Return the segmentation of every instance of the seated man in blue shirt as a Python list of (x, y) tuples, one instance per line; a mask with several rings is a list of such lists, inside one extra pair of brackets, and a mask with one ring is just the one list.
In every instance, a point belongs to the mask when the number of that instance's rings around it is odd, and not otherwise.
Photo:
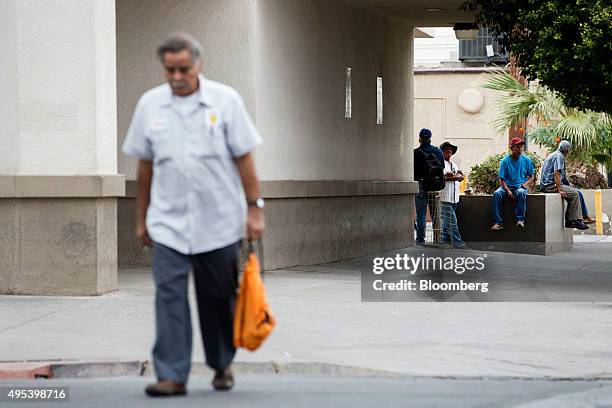
[(510, 146), (511, 154), (507, 155), (501, 162), (499, 171), (500, 187), (493, 193), (493, 213), (494, 225), (490, 228), (495, 231), (503, 229), (503, 200), (506, 195), (515, 202), (515, 206), (516, 226), (524, 228), (528, 187), (534, 176), (534, 167), (530, 158), (521, 154), (524, 145), (524, 141), (517, 137), (511, 139)]
[(542, 168), (541, 185), (541, 191), (548, 193), (559, 193), (563, 199), (567, 201), (568, 205), (565, 214), (565, 228), (576, 228), (582, 230), (589, 229), (582, 221), (583, 215), (581, 210), (578, 190), (562, 183), (562, 181), (565, 177), (565, 159), (569, 152), (571, 145), (568, 141), (562, 140), (559, 145), (557, 150), (549, 155), (545, 161)]

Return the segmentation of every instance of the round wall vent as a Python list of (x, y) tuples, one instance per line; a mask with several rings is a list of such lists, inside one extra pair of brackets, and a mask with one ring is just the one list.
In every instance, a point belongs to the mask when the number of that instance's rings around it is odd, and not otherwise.
[(472, 88), (468, 88), (463, 90), (459, 96), (458, 101), (460, 107), (464, 110), (469, 113), (475, 113), (479, 112), (482, 108), (484, 104), (484, 100), (482, 94), (479, 90)]

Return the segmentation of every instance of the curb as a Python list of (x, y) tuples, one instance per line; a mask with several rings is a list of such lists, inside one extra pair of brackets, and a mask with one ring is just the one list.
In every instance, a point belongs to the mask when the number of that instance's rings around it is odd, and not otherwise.
[[(133, 376), (154, 376), (154, 365), (148, 361), (82, 361), (14, 362), (0, 363), (0, 380), (21, 379), (85, 379)], [(318, 375), (344, 377), (395, 378), (411, 377), (401, 373), (324, 363), (296, 362), (283, 363), (273, 361), (269, 362), (234, 362), (231, 367), (236, 374), (277, 374)], [(212, 375), (213, 371), (204, 363), (193, 361), (190, 373), (194, 375)]]
[[(509, 376), (487, 376), (423, 375), (395, 372), (334, 364), (315, 362), (233, 362), (232, 369), (238, 375), (251, 374), (307, 375), (352, 378), (413, 379), (464, 380), (491, 380), (508, 381), (512, 380), (533, 381), (612, 381), (612, 374), (603, 373), (599, 375), (594, 375), (578, 377), (547, 376), (533, 377)], [(150, 376), (155, 376), (153, 364), (148, 361), (133, 360), (135, 361), (50, 361), (36, 362), (30, 361), (0, 362), (0, 380), (55, 379), (84, 379)], [(213, 371), (204, 362), (192, 362), (190, 375), (212, 375)]]
[[(281, 362), (272, 361), (268, 362), (234, 362), (231, 369), (237, 374), (268, 374), (333, 376), (338, 377), (385, 378), (406, 378), (411, 376), (405, 374), (367, 368), (316, 362)], [(191, 374), (213, 375), (213, 371), (204, 363), (192, 363)], [(150, 363), (145, 370), (145, 375), (154, 375), (154, 367)]]
[(57, 361), (29, 362), (0, 362), (0, 380), (21, 379), (46, 379), (69, 378), (75, 379), (84, 378), (95, 378), (129, 376), (138, 376), (143, 375), (145, 366), (148, 362), (134, 361), (129, 361), (125, 362), (117, 361), (103, 361), (81, 362)]
[(51, 371), (53, 378), (78, 379), (133, 376), (142, 376), (148, 363), (147, 361), (128, 361), (124, 362), (86, 362), (64, 363), (57, 363), (51, 364)]
[(46, 378), (50, 378), (51, 374), (50, 366), (48, 363), (40, 362), (25, 362), (23, 363), (15, 362), (13, 363), (0, 363), (0, 380), (15, 379), (25, 379)]

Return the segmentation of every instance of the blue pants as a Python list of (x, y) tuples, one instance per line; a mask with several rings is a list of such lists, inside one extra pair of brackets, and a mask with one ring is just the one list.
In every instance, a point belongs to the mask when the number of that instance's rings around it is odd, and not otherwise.
[[(510, 191), (515, 195), (515, 216), (517, 221), (524, 221), (527, 207), (527, 199), (528, 191), (521, 187), (509, 187)], [(494, 224), (503, 224), (503, 201), (507, 194), (505, 190), (500, 186), (493, 194), (493, 218)]]
[(156, 317), (156, 338), (152, 353), (154, 366), (158, 380), (168, 379), (186, 385), (191, 365), (192, 337), (191, 317), (187, 291), (189, 270), (193, 267), (201, 333), (205, 349), (206, 363), (215, 370), (223, 370), (231, 364), (236, 351), (233, 345), (233, 322), (238, 272), (239, 243), (201, 254), (185, 255), (159, 243), (154, 243), (152, 265), (154, 279), (156, 287), (155, 307)]
[(582, 192), (579, 190), (577, 190), (579, 195), (580, 204), (581, 206), (582, 214), (584, 218), (589, 217), (588, 212), (588, 211)]
[(427, 212), (427, 208), (429, 207), (430, 215), (434, 226), (437, 224), (438, 220), (436, 219), (437, 215), (437, 201), (432, 199), (428, 199), (428, 194), (420, 189), (415, 197), (416, 217), (416, 226), (417, 236), (416, 241), (421, 243), (425, 241), (426, 217)]
[(459, 232), (458, 225), (456, 215), (456, 210), (458, 203), (442, 202), (441, 215), (442, 213), (442, 232), (441, 241), (444, 243), (452, 242), (454, 246), (464, 244)]

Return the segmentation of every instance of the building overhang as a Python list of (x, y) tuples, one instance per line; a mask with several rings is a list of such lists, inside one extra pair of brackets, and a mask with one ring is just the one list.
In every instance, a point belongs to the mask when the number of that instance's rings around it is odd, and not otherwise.
[(399, 20), (415, 26), (424, 27), (433, 27), (452, 26), (456, 23), (465, 23), (474, 22), (473, 14), (460, 9), (465, 0), (374, 0), (343, 0), (346, 4), (350, 4), (357, 7), (367, 9), (392, 19)]

